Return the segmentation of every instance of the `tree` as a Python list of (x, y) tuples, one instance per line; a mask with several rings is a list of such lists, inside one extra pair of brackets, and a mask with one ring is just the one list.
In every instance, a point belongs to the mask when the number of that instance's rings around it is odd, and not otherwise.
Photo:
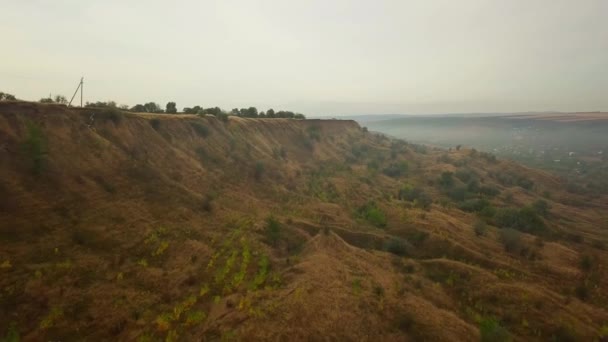
[(145, 104), (144, 103), (145, 112), (152, 113), (162, 113), (163, 111), (159, 105), (154, 102), (149, 102)]
[(249, 107), (246, 111), (246, 117), (254, 118), (258, 117), (258, 111), (256, 107)]
[(267, 110), (266, 115), (269, 118), (275, 118), (275, 113), (273, 109), (272, 108)]
[(67, 104), (68, 102), (66, 97), (62, 95), (56, 95), (54, 98), (54, 102), (60, 104)]
[(129, 109), (131, 110), (129, 111), (134, 112), (146, 112), (146, 107), (143, 105), (141, 104), (137, 104)]
[(166, 108), (165, 112), (168, 113), (173, 114), (177, 113), (177, 109), (176, 104), (175, 102), (169, 102), (166, 104)]
[(16, 97), (14, 95), (2, 92), (0, 92), (0, 101), (15, 101), (16, 99)]
[(85, 107), (106, 108), (117, 108), (117, 106), (116, 102), (112, 101), (104, 102), (98, 101), (96, 102), (87, 102), (85, 105)]

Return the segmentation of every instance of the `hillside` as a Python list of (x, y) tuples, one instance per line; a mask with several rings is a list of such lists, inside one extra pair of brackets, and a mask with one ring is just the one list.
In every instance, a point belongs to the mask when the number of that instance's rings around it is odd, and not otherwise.
[(559, 177), (470, 149), (445, 150), (410, 144), (366, 131), (353, 121), (231, 118), (224, 122), (212, 116), (136, 114), (95, 108), (80, 109), (22, 102), (0, 102), (0, 337), (19, 335), (23, 341), (116, 341), (260, 340), (463, 341), (597, 340), (608, 335), (607, 286), (608, 196), (566, 192)]

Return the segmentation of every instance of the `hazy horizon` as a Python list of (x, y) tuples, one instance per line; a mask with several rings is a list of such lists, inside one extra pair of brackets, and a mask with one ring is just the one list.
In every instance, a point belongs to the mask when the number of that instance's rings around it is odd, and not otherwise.
[(504, 113), (538, 111), (608, 111), (608, 29), (603, 20), (608, 10), (608, 2), (599, 0), (571, 1), (427, 1), (347, 1), (298, 3), (279, 1), (181, 1), (177, 4), (155, 1), (85, 3), (72, 0), (50, 1), (6, 2), (0, 14), (0, 25), (5, 43), (0, 62), (0, 90), (27, 100), (37, 100), (52, 93), (71, 97), (81, 75), (85, 77), (85, 101), (115, 101), (129, 106), (154, 100), (163, 107), (167, 101), (176, 101), (179, 109), (195, 105), (218, 106), (228, 110), (235, 107), (256, 106), (261, 109), (288, 109), (312, 116), (374, 114)]

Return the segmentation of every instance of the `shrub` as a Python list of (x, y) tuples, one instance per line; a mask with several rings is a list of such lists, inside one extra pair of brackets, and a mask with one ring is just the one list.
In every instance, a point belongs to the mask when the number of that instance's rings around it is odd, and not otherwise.
[(206, 195), (203, 199), (202, 205), (202, 209), (207, 212), (212, 212), (213, 210), (213, 196), (209, 195)]
[(154, 130), (158, 131), (160, 128), (160, 120), (157, 118), (153, 118), (155, 119), (150, 120), (150, 124), (153, 128)]
[(413, 201), (417, 199), (424, 192), (418, 187), (413, 187), (410, 185), (406, 184), (399, 190), (398, 195), (398, 199), (401, 200)]
[(225, 112), (220, 112), (215, 115), (219, 120), (225, 123), (227, 123), (229, 120), (228, 114), (224, 113)]
[(309, 126), (307, 129), (308, 136), (311, 140), (320, 141), (321, 139), (321, 130), (319, 126)]
[(254, 173), (254, 178), (258, 181), (260, 181), (264, 173), (265, 169), (265, 168), (264, 164), (260, 161), (259, 161), (255, 164)]
[(580, 267), (582, 271), (587, 272), (591, 270), (593, 265), (593, 260), (591, 256), (589, 255), (583, 255), (580, 261)]
[(485, 235), (487, 230), (487, 226), (485, 222), (481, 221), (476, 221), (473, 227), (476, 236), (481, 236)]
[(480, 187), (479, 182), (477, 179), (471, 179), (467, 184), (467, 189), (468, 191), (473, 193), (477, 193), (480, 191)]
[(539, 199), (532, 204), (532, 207), (537, 214), (546, 217), (548, 216), (550, 207), (547, 201), (543, 200), (544, 199)]
[(491, 218), (495, 216), (497, 209), (493, 206), (490, 204), (482, 209), (482, 210), (478, 212), (479, 216), (490, 219)]
[(460, 169), (455, 172), (454, 176), (463, 182), (468, 182), (472, 180), (474, 176), (474, 174), (471, 170), (465, 169)]
[(527, 190), (531, 190), (533, 188), (534, 184), (534, 182), (524, 177), (519, 177), (516, 182), (517, 185)]
[(387, 223), (386, 217), (382, 210), (377, 207), (375, 203), (370, 202), (363, 206), (360, 210), (361, 216), (373, 225), (380, 228), (384, 228)]
[(497, 159), (496, 156), (490, 153), (484, 152), (479, 152), (479, 156), (483, 159), (484, 159), (489, 162), (494, 163), (498, 160)]
[(490, 206), (490, 202), (488, 200), (484, 199), (471, 199), (463, 202), (459, 205), (459, 209), (469, 212), (480, 212), (484, 210), (486, 208)]
[(542, 232), (545, 228), (544, 222), (541, 219), (532, 208), (526, 207), (521, 209), (509, 208), (501, 208), (497, 210), (495, 217), (496, 224), (500, 227), (505, 228), (511, 228), (533, 234)]
[(405, 240), (399, 238), (393, 237), (387, 242), (385, 247), (386, 251), (399, 256), (404, 256), (408, 254), (408, 250), (406, 241), (403, 241)]
[(411, 230), (408, 230), (408, 231), (404, 233), (404, 237), (414, 246), (416, 247), (420, 247), (428, 238), (429, 234), (428, 232), (415, 229)]
[(479, 326), (480, 333), (482, 342), (507, 342), (512, 340), (511, 334), (509, 333), (507, 329), (501, 326), (498, 321), (492, 318), (485, 318), (480, 321)]
[(193, 128), (197, 135), (198, 135), (204, 138), (208, 137), (210, 134), (208, 127), (201, 123), (197, 122), (193, 122), (192, 124), (191, 122), (191, 127)]
[(95, 118), (97, 118), (101, 119), (101, 121), (105, 122), (110, 121), (117, 125), (122, 121), (124, 116), (123, 114), (119, 109), (113, 108), (107, 107), (109, 108), (103, 108), (96, 110), (95, 114)]
[(441, 173), (441, 175), (439, 181), (440, 186), (446, 188), (448, 188), (454, 185), (453, 173), (448, 171)]
[(553, 341), (560, 342), (574, 342), (579, 341), (581, 340), (574, 330), (571, 327), (561, 324), (554, 332), (551, 340)]
[(32, 162), (32, 170), (35, 175), (39, 175), (42, 171), (44, 167), (44, 163), (46, 159), (47, 151), (47, 143), (46, 139), (43, 134), (41, 128), (36, 124), (28, 121), (26, 122), (27, 130), (27, 137), (24, 143), (23, 147), (24, 151), (28, 154)]
[(451, 200), (455, 201), (460, 202), (465, 200), (468, 196), (467, 187), (463, 186), (458, 186), (448, 190), (446, 193)]
[(478, 191), (482, 194), (487, 196), (494, 197), (500, 194), (500, 190), (497, 188), (493, 186), (481, 186)]
[(517, 252), (521, 247), (521, 233), (514, 229), (509, 228), (505, 228), (500, 230), (500, 240), (504, 247), (507, 252)]
[(583, 283), (582, 283), (575, 288), (575, 293), (576, 297), (583, 301), (585, 301), (589, 296), (589, 289), (587, 285)]
[(281, 225), (273, 216), (269, 216), (266, 221), (265, 234), (268, 241), (274, 246), (275, 246), (280, 239), (281, 237)]
[(403, 161), (398, 163), (393, 163), (383, 170), (384, 174), (390, 177), (397, 178), (402, 176), (406, 173), (408, 169), (408, 165), (407, 162)]
[(378, 170), (379, 166), (380, 166), (378, 160), (373, 160), (367, 163), (367, 168), (372, 171), (374, 171)]
[[(17, 328), (16, 323), (12, 322), (11, 322), (4, 337), (0, 337), (0, 341), (5, 342), (17, 342), (21, 341), (19, 332)], [(1, 96), (3, 94), (1, 93), (0, 93)]]

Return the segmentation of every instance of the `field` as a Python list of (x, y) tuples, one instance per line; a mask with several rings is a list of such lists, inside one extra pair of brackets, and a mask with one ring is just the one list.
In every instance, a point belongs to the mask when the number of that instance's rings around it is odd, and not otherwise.
[[(97, 341), (133, 340), (140, 341), (224, 340), (495, 341), (598, 340), (608, 335), (608, 264), (608, 196), (603, 192), (567, 191), (565, 178), (467, 147), (438, 148), (442, 141), (429, 139), (435, 146), (418, 145), (371, 132), (386, 123), (365, 123), (369, 130), (350, 120), (254, 119), (231, 117), (225, 122), (209, 115), (138, 114), (98, 108), (70, 109), (65, 106), (3, 101), (0, 110), (0, 336), (24, 340)], [(477, 119), (508, 127), (520, 122), (530, 127), (530, 118)], [(457, 123), (463, 129), (475, 130), (471, 123), (454, 119), (444, 126), (447, 133)], [(532, 120), (551, 125), (562, 124), (553, 119)], [(421, 127), (429, 125), (418, 119), (406, 125)]]

